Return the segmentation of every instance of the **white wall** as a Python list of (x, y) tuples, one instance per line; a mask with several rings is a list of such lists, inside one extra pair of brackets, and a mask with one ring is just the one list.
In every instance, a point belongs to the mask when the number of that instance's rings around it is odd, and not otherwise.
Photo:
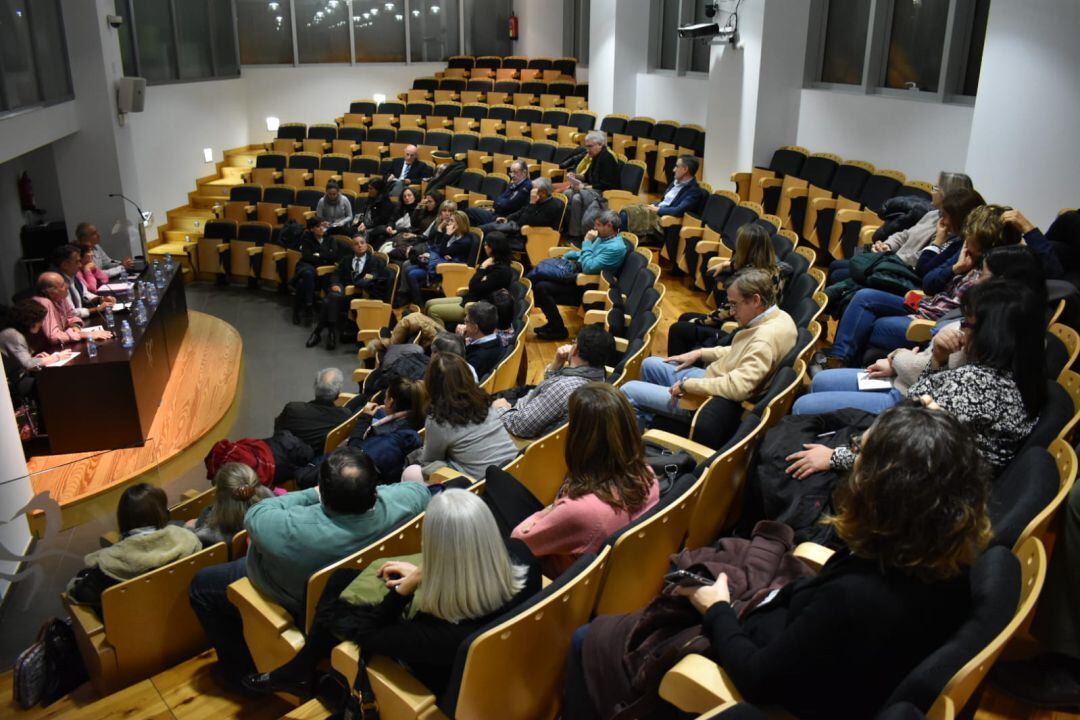
[(78, 103), (74, 100), (47, 107), (30, 109), (10, 115), (0, 121), (0, 164), (78, 131), (79, 125)]
[(639, 73), (636, 77), (636, 103), (634, 115), (643, 115), (659, 120), (674, 120), (684, 124), (706, 125), (706, 113), (709, 91), (708, 77), (703, 74), (691, 75), (679, 77), (672, 72), (654, 72), (652, 73)]
[(519, 39), (513, 46), (513, 54), (532, 57), (563, 57), (563, 2), (559, 0), (514, 0), (513, 9), (519, 20)]
[(1075, 75), (1080, 65), (1080, 47), (1074, 35), (1080, 24), (1080, 4), (1072, 0), (994, 0), (991, 6), (978, 93), (971, 126), (967, 168), (976, 185), (989, 201), (1010, 204), (1022, 210), (1032, 221), (1046, 229), (1060, 208), (1077, 206), (1080, 183), (1080, 149), (1076, 137), (1080, 108), (1080, 86)]
[[(972, 127), (973, 107), (880, 96), (870, 96), (823, 90), (803, 89), (795, 144), (806, 147), (812, 152), (831, 152), (847, 159), (857, 159), (873, 163), (876, 167), (900, 170), (913, 179), (933, 182), (940, 171), (963, 171), (967, 167), (968, 143)], [(977, 188), (982, 189), (982, 178), (973, 175)]]
[(25, 221), (17, 188), (17, 180), (25, 170), (33, 185), (36, 207), (46, 212), (40, 218), (42, 222), (64, 219), (64, 215), (52, 147), (47, 145), (0, 165), (0, 230), (0, 288), (0, 298), (8, 298), (15, 292), (29, 286), (30, 282), (23, 267), (18, 261), (22, 254), (20, 238), (20, 231)]
[(25, 515), (15, 518), (15, 513), (29, 502), (33, 495), (32, 484), (28, 474), (4, 370), (0, 363), (0, 378), (4, 379), (3, 387), (0, 391), (0, 544), (4, 556), (0, 561), (0, 600), (5, 596), (10, 586), (10, 581), (2, 576), (15, 577), (21, 562), (8, 558), (25, 556), (32, 540)]
[[(195, 189), (195, 178), (215, 174), (215, 163), (223, 159), (223, 150), (248, 145), (247, 89), (243, 78), (208, 82), (160, 85), (148, 87), (144, 112), (129, 115), (128, 125), (135, 150), (136, 168), (139, 181), (139, 192), (134, 198), (144, 210), (155, 214), (150, 236), (155, 236), (157, 224), (165, 224), (167, 210), (187, 204), (187, 193)], [(206, 146), (212, 149), (214, 162), (208, 164), (203, 161), (203, 150)]]

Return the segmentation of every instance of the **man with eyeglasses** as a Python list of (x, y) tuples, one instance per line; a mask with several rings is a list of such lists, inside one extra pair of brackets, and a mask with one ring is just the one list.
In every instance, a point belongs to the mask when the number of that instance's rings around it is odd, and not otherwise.
[[(647, 428), (657, 414), (688, 424), (693, 416), (692, 411), (679, 406), (679, 400), (686, 394), (713, 396), (723, 400), (710, 406), (710, 420), (717, 437), (730, 437), (738, 426), (742, 412), (741, 402), (761, 396), (782, 361), (795, 345), (798, 333), (792, 318), (776, 305), (776, 292), (771, 273), (754, 267), (738, 273), (728, 285), (727, 294), (733, 318), (739, 325), (729, 346), (697, 349), (677, 356), (646, 358), (641, 369), (641, 380), (628, 382), (622, 388), (634, 407), (640, 422)], [(698, 367), (699, 362), (707, 363), (705, 367)]]
[(468, 208), (465, 212), (473, 226), (483, 226), (501, 219), (505, 222), (506, 217), (527, 205), (530, 201), (530, 196), (532, 184), (526, 163), (521, 160), (515, 160), (509, 165), (510, 183), (506, 190), (495, 199), (491, 209), (479, 207), (475, 208)]

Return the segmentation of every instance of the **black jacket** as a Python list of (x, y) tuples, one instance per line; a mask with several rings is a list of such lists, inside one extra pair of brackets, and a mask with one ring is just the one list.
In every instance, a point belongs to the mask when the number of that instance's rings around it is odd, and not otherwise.
[(386, 263), (373, 253), (368, 252), (362, 275), (358, 276), (353, 273), (353, 262), (355, 255), (351, 253), (341, 259), (330, 284), (339, 284), (343, 287), (350, 285), (356, 286), (363, 296), (374, 299), (388, 300), (389, 290), (389, 279)]
[[(445, 261), (469, 264), (473, 263), (478, 242), (476, 235), (469, 233), (463, 236), (454, 237), (443, 235), (437, 241), (433, 247), (429, 249), (429, 254), (433, 257), (437, 255)], [(447, 255), (450, 259), (446, 261)]]
[(772, 601), (752, 611), (741, 624), (728, 603), (716, 603), (702, 616), (703, 627), (712, 644), (712, 653), (748, 701), (757, 704), (779, 704), (799, 718), (872, 718), (906, 674), (949, 639), (970, 611), (971, 599), (967, 572), (947, 582), (925, 583), (893, 570), (882, 571), (877, 563), (842, 551), (832, 557), (816, 577), (788, 584)]
[(338, 252), (337, 242), (328, 231), (320, 243), (310, 231), (305, 231), (300, 243), (301, 258), (299, 262), (317, 266), (337, 264)]
[(410, 166), (408, 174), (405, 178), (400, 177), (404, 166), (404, 158), (398, 158), (391, 161), (389, 175), (393, 175), (398, 180), (405, 179), (409, 180), (411, 184), (417, 184), (433, 175), (433, 169), (422, 161), (418, 159)]
[(370, 230), (381, 228), (394, 222), (396, 213), (396, 206), (387, 195), (383, 194), (377, 196), (373, 199), (369, 200), (364, 216), (365, 227)]
[(519, 227), (525, 226), (558, 228), (563, 212), (563, 201), (550, 197), (543, 201), (533, 204), (529, 204), (517, 211), (507, 216), (507, 222), (516, 222)]
[(314, 400), (309, 402), (295, 401), (287, 403), (274, 422), (274, 433), (287, 430), (311, 447), (314, 455), (323, 455), (326, 438), (330, 431), (350, 417), (348, 408), (334, 406), (333, 402)]
[(465, 359), (476, 371), (478, 380), (482, 381), (498, 364), (504, 358), (507, 348), (503, 347), (497, 336), (483, 342), (466, 345)]
[(605, 190), (618, 189), (620, 185), (620, 164), (613, 152), (606, 148), (595, 157), (582, 177), (583, 182), (602, 194)]
[(470, 280), (467, 293), (464, 297), (464, 302), (469, 303), (487, 299), (496, 291), (500, 289), (508, 289), (514, 278), (514, 273), (509, 265), (502, 263), (494, 263), (487, 268), (480, 267)]

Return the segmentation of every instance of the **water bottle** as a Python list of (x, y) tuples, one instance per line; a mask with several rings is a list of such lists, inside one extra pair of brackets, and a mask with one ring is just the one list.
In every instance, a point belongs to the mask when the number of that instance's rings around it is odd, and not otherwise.
[(121, 346), (128, 349), (132, 348), (134, 345), (133, 335), (130, 324), (127, 320), (123, 320), (121, 324), (120, 334), (121, 336)]
[(96, 343), (92, 337), (87, 337), (85, 343), (85, 348), (88, 358), (93, 359), (97, 357), (98, 353), (98, 349)]
[(114, 314), (111, 306), (106, 306), (103, 311), (104, 322), (106, 327), (110, 330), (114, 329), (115, 323)]
[(148, 289), (147, 306), (148, 309), (151, 310), (157, 306), (158, 302), (158, 298), (157, 291), (154, 285), (150, 285)]
[(164, 288), (165, 284), (165, 279), (164, 272), (160, 264), (155, 262), (154, 273), (154, 286), (158, 289)]
[(146, 322), (145, 306), (141, 297), (136, 298), (132, 306), (132, 316), (136, 326), (142, 327)]
[(171, 274), (175, 267), (175, 265), (173, 257), (171, 253), (166, 255), (165, 268), (168, 274)]

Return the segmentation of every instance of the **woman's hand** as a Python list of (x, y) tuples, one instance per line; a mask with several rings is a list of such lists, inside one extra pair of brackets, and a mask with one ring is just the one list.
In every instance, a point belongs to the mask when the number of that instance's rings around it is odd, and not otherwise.
[(715, 277), (726, 271), (730, 270), (732, 264), (730, 260), (724, 260), (713, 267), (709, 270), (710, 274)]
[(876, 241), (872, 244), (871, 249), (873, 252), (884, 253), (889, 252), (889, 248), (888, 244), (883, 241)]
[(494, 264), (494, 258), (489, 257), (483, 261), (479, 268), (487, 268)]
[(410, 563), (401, 561), (391, 561), (384, 564), (378, 572), (378, 576), (384, 579), (386, 586), (403, 596), (412, 595), (421, 581), (421, 568)]
[(804, 449), (786, 457), (785, 460), (792, 463), (785, 472), (799, 480), (804, 479), (818, 472), (822, 472), (830, 469), (833, 449), (820, 444), (809, 443), (802, 445)]
[(395, 227), (391, 225), (386, 228), (386, 234), (390, 236), (396, 235), (397, 231)]
[(867, 377), (873, 379), (893, 377), (896, 374), (890, 359), (887, 357), (878, 360), (866, 368)]
[(682, 370), (691, 367), (700, 360), (702, 354), (700, 350), (693, 350), (683, 354), (662, 358), (665, 363), (677, 363), (676, 371)]
[(926, 409), (941, 411), (942, 409), (934, 400), (930, 395), (921, 395), (918, 399)]
[(932, 359), (935, 366), (940, 367), (945, 366), (948, 362), (950, 355), (963, 349), (966, 341), (964, 333), (957, 328), (950, 327), (942, 330), (935, 335), (932, 344)]
[(1001, 219), (1004, 223), (1016, 226), (1021, 234), (1025, 234), (1034, 229), (1035, 225), (1028, 220), (1020, 211), (1014, 209), (1006, 211), (1002, 214)]
[(362, 413), (370, 415), (374, 415), (375, 413), (381, 405), (375, 402), (368, 402), (363, 406)]
[(726, 573), (722, 573), (713, 584), (695, 587), (682, 587), (676, 588), (675, 593), (680, 596), (689, 598), (691, 602), (698, 611), (703, 614), (716, 603), (730, 603), (730, 593), (728, 585), (728, 579)]
[(932, 244), (940, 248), (944, 246), (948, 238), (948, 222), (943, 215), (939, 219), (936, 230), (936, 234)]
[(975, 262), (971, 255), (965, 242), (961, 248), (957, 262), (952, 266), (953, 273), (957, 275), (964, 275), (971, 271), (975, 266)]

